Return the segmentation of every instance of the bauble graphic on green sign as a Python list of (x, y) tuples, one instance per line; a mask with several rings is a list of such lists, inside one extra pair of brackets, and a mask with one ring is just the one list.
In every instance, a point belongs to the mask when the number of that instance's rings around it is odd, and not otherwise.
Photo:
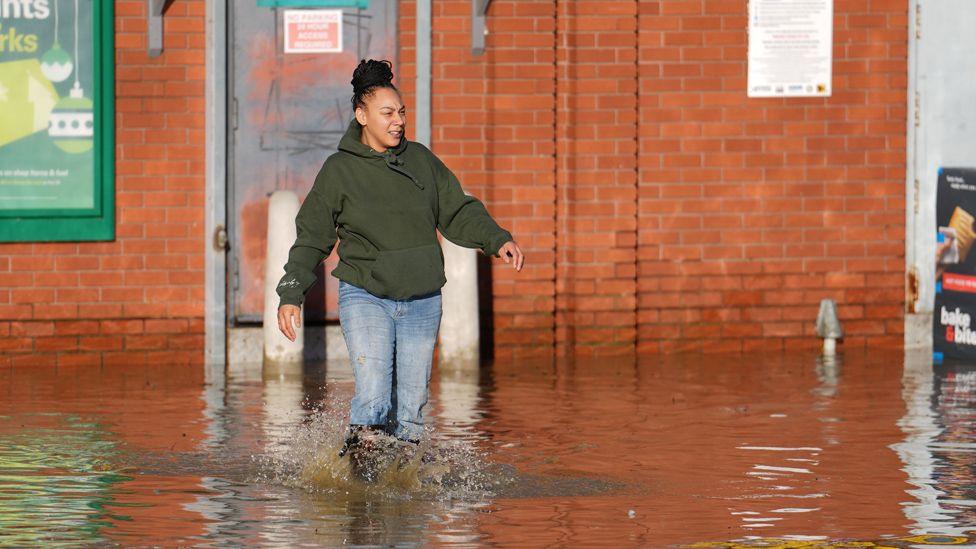
[(50, 117), (49, 134), (57, 147), (68, 153), (76, 154), (89, 151), (93, 145), (93, 102), (84, 96), (82, 90), (76, 83), (69, 96), (60, 100), (55, 106)]
[[(61, 32), (60, 25), (60, 17), (59, 2), (55, 0), (54, 5), (55, 26), (54, 33), (54, 42), (51, 48), (41, 57), (41, 68), (50, 81), (56, 83), (65, 81), (71, 75), (74, 65), (70, 54), (61, 47), (59, 41)], [(77, 21), (77, 13), (75, 18)]]
[(73, 68), (73, 63), (70, 54), (66, 51), (56, 42), (41, 58), (41, 68), (45, 76), (52, 82), (63, 82), (71, 75)]

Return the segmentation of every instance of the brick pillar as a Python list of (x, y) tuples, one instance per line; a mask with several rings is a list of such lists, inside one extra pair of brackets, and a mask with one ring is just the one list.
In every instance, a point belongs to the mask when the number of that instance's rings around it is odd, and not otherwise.
[(636, 147), (637, 121), (637, 3), (631, 1), (558, 1), (557, 96), (558, 101), (557, 144), (556, 341), (559, 353), (589, 356), (633, 353), (636, 337), (636, 190), (637, 164)]
[[(494, 356), (505, 359), (550, 355), (553, 345), (555, 196), (554, 177), (554, 5), (549, 1), (529, 2), (497, 0), (491, 3), (485, 55), (471, 55), (471, 6), (469, 0), (439, 0), (433, 4), (432, 41), (432, 150), (456, 173), (466, 191), (481, 199), (498, 222), (511, 231), (527, 256), (526, 267), (519, 274), (499, 259), (492, 259), (490, 271), (491, 293), (483, 296), (482, 309), (491, 312), (493, 341), (482, 341), (483, 345), (493, 344)], [(400, 62), (398, 83), (408, 105), (413, 101), (415, 70), (415, 1), (403, 0), (400, 4)]]

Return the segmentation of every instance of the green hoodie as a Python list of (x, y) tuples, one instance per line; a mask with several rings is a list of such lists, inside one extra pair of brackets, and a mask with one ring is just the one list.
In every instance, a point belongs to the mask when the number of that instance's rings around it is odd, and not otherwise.
[(397, 147), (378, 154), (360, 141), (361, 127), (354, 118), (341, 140), (337, 152), (327, 158), (296, 218), (297, 238), (290, 250), (285, 272), (277, 287), (281, 304), (300, 305), (316, 278), (313, 270), (331, 251), (339, 240), (339, 264), (331, 273), (337, 278), (365, 289), (376, 296), (400, 300), (433, 293), (446, 283), (443, 254), (434, 229), (439, 229), (444, 237), (461, 246), (481, 249), (488, 255), (497, 256), (500, 246), (512, 239), (511, 234), (499, 227), (479, 200), (464, 193), (455, 175), (424, 145), (402, 139)]

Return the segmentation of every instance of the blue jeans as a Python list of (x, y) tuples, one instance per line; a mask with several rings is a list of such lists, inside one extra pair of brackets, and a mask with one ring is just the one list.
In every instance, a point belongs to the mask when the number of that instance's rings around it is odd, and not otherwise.
[[(441, 292), (404, 300), (395, 300), (378, 297), (357, 286), (339, 281), (339, 317), (355, 378), (355, 395), (351, 401), (350, 425), (394, 426), (394, 436), (406, 440), (419, 440), (424, 433), (422, 411), (427, 402), (432, 359), (441, 318)], [(395, 397), (395, 416), (390, 416)]]

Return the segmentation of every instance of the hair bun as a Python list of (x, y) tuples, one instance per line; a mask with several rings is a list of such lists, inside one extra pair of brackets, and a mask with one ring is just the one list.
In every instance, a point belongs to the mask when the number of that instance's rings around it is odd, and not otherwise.
[(371, 96), (378, 88), (388, 88), (397, 91), (392, 82), (393, 76), (392, 63), (387, 60), (362, 59), (354, 71), (351, 82), (354, 92), (351, 99), (353, 110), (365, 106), (364, 98)]
[(391, 85), (393, 77), (392, 63), (387, 60), (362, 59), (354, 71), (351, 83), (356, 94), (363, 92), (374, 86), (382, 86)]

